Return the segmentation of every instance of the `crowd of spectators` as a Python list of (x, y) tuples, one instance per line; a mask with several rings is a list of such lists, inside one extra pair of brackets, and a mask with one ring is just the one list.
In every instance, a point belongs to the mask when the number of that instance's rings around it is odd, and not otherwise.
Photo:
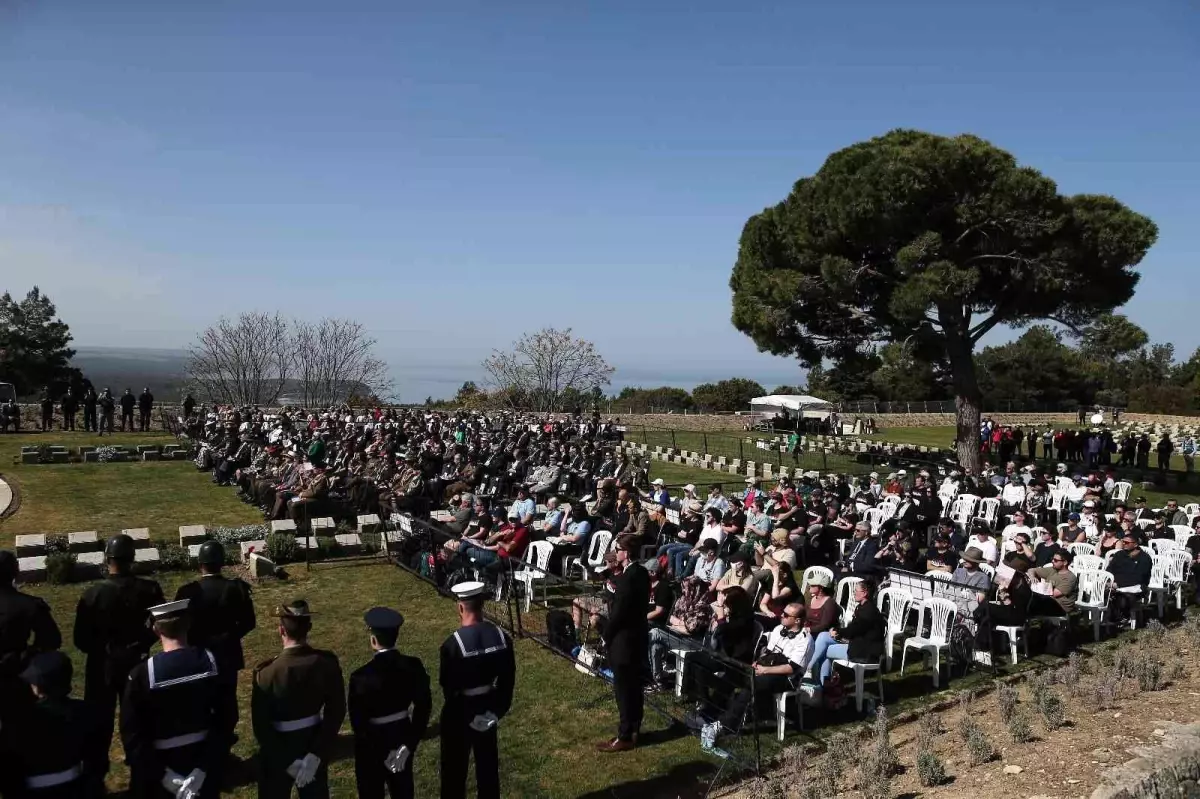
[[(991, 630), (1037, 617), (1072, 614), (1079, 587), (1071, 567), (1075, 543), (1091, 545), (1115, 580), (1114, 621), (1133, 613), (1151, 585), (1150, 541), (1180, 538), (1172, 525), (1192, 527), (1185, 547), (1200, 553), (1200, 513), (1189, 514), (1174, 501), (1154, 512), (1140, 496), (1126, 504), (1113, 466), (1083, 460), (988, 469), (978, 475), (955, 470), (937, 477), (922, 469), (856, 477), (809, 472), (766, 485), (751, 477), (732, 495), (719, 484), (670, 488), (623, 453), (617, 423), (580, 415), (538, 418), (512, 413), (479, 414), (406, 411), (264, 414), (230, 409), (190, 421), (189, 432), (204, 444), (196, 459), (220, 482), (234, 482), (272, 518), (317, 516), (313, 503), (341, 503), (352, 513), (408, 513), (424, 518), (437, 508), (445, 536), (432, 556), (443, 575), (470, 571), (495, 584), (524, 560), (533, 542), (545, 541), (549, 555), (537, 566), (562, 577), (585, 563), (602, 579), (597, 593), (576, 600), (573, 619), (579, 628), (602, 628), (620, 561), (606, 552), (619, 535), (641, 556), (652, 580), (647, 692), (677, 684), (683, 652), (693, 675), (722, 674), (721, 659), (739, 661), (754, 672), (756, 696), (769, 697), (786, 682), (832, 704), (842, 701), (834, 660), (877, 662), (883, 650), (884, 621), (874, 597), (892, 570), (944, 575), (971, 590), (958, 612), (983, 632), (977, 644), (992, 647)], [(736, 727), (753, 694), (734, 685), (716, 686), (702, 680), (691, 690), (702, 700), (691, 720), (712, 741)], [(994, 504), (993, 512), (956, 516), (954, 497), (969, 495)]]

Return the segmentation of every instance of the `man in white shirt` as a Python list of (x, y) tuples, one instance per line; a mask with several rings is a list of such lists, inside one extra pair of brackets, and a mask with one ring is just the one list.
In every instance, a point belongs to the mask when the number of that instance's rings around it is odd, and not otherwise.
[(1012, 522), (1002, 530), (1002, 540), (1009, 540), (1019, 533), (1024, 533), (1032, 539), (1033, 535), (1032, 529), (1026, 525), (1025, 514), (1023, 510), (1016, 510), (1012, 515)]
[(523, 526), (528, 526), (532, 521), (536, 511), (536, 503), (528, 494), (527, 489), (523, 486), (517, 487), (517, 498), (510, 507), (508, 515), (511, 519), (515, 515)]
[(772, 705), (775, 694), (791, 690), (796, 679), (802, 674), (812, 639), (803, 632), (804, 608), (799, 602), (785, 606), (779, 625), (771, 631), (765, 648), (754, 664), (754, 688), (740, 688), (734, 693), (720, 718), (704, 727), (701, 744), (710, 748), (720, 735), (738, 729), (753, 697), (757, 696), (764, 706)]
[(975, 520), (973, 524), (973, 534), (968, 543), (968, 547), (974, 547), (978, 549), (987, 563), (994, 566), (998, 561), (998, 547), (986, 523), (981, 520)]

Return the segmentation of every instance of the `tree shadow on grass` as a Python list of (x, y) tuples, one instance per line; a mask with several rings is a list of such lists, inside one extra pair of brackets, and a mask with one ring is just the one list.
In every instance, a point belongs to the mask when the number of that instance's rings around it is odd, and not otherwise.
[(646, 779), (623, 782), (580, 795), (575, 799), (656, 799), (670, 797), (670, 799), (699, 799), (706, 795), (709, 783), (717, 767), (710, 762), (697, 760), (675, 766), (666, 774)]

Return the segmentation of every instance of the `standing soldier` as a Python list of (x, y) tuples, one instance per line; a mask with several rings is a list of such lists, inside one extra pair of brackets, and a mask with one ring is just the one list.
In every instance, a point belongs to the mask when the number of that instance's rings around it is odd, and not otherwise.
[(126, 388), (125, 392), (120, 398), (119, 402), (121, 407), (121, 431), (125, 433), (128, 423), (128, 429), (131, 433), (134, 429), (134, 421), (133, 410), (136, 403), (136, 399), (132, 393), (131, 388)]
[(134, 797), (173, 795), (178, 799), (218, 797), (221, 785), (221, 771), (230, 750), (236, 718), (222, 696), (218, 663), (211, 651), (187, 644), (190, 619), (188, 599), (152, 606), (153, 630), (162, 646), (162, 652), (136, 665), (130, 673), (121, 705), (120, 731), (131, 774), (131, 791)]
[(44, 386), (39, 401), (41, 412), (41, 430), (46, 431), (53, 430), (53, 420), (54, 402), (48, 386)]
[(470, 754), (474, 751), (477, 795), (481, 799), (498, 799), (500, 795), (497, 725), (511, 707), (515, 682), (515, 657), (511, 638), (504, 631), (483, 619), (483, 604), (488, 588), (481, 582), (463, 582), (451, 588), (458, 600), (457, 609), (461, 627), (443, 643), (440, 652), (440, 682), (445, 697), (440, 721), (441, 739), (441, 799), (465, 799), (467, 770)]
[(10, 723), (10, 713), (15, 713), (17, 706), (29, 699), (29, 688), (20, 682), (19, 676), (30, 657), (39, 653), (58, 649), (62, 642), (61, 635), (45, 600), (18, 591), (14, 584), (19, 572), (18, 560), (11, 551), (0, 551), (0, 728)]
[(275, 615), (280, 619), (278, 631), (284, 648), (279, 655), (260, 664), (254, 670), (252, 705), (253, 728), (261, 750), (259, 799), (288, 799), (294, 784), (301, 799), (324, 799), (329, 797), (327, 766), (337, 734), (346, 713), (344, 680), (336, 655), (331, 652), (315, 649), (307, 643), (312, 621), (312, 614), (306, 601), (296, 600), (277, 609)]
[(137, 399), (139, 412), (139, 418), (140, 430), (143, 432), (148, 432), (150, 427), (151, 413), (153, 406), (154, 398), (147, 385)]
[(201, 574), (201, 579), (183, 585), (178, 589), (175, 599), (189, 601), (190, 628), (188, 637), (193, 646), (206, 649), (214, 655), (219, 668), (219, 682), (224, 700), (231, 708), (230, 712), (236, 723), (238, 716), (236, 691), (238, 672), (245, 667), (241, 640), (257, 625), (249, 584), (239, 578), (229, 579), (221, 574), (225, 558), (224, 547), (218, 541), (209, 540), (200, 545), (197, 558)]
[(97, 404), (99, 399), (93, 387), (89, 385), (83, 397), (84, 421), (85, 431), (98, 432)]
[(0, 760), (6, 764), (0, 771), (0, 794), (7, 796), (56, 798), (99, 797), (104, 795), (104, 768), (107, 749), (99, 741), (96, 716), (85, 702), (70, 698), (73, 667), (68, 656), (58, 650), (35, 655), (21, 675), (22, 686), (29, 701), (23, 703), (20, 721), (0, 731)]
[(105, 428), (111, 435), (114, 431), (114, 418), (116, 402), (112, 396), (110, 389), (106, 387), (99, 398), (98, 402), (100, 410), (101, 419), (100, 420), (99, 435), (103, 435)]
[[(134, 542), (129, 536), (122, 534), (109, 539), (105, 548), (108, 579), (89, 587), (78, 603), (74, 625), (74, 645), (86, 655), (84, 700), (94, 707), (100, 727), (100, 734), (106, 754), (112, 738), (117, 702), (124, 690), (130, 671), (144, 659), (156, 639), (148, 624), (150, 608), (163, 603), (164, 597), (158, 582), (133, 576)], [(107, 773), (107, 756), (103, 767)]]
[(61, 400), (63, 416), (63, 430), (75, 431), (76, 427), (76, 415), (78, 407), (78, 400), (69, 386)]
[(399, 630), (404, 621), (401, 614), (388, 608), (376, 607), (365, 613), (364, 620), (371, 633), (370, 645), (374, 652), (373, 659), (350, 676), (348, 709), (355, 740), (355, 767), (358, 796), (362, 799), (383, 799), (385, 784), (391, 799), (410, 799), (414, 796), (413, 765), (418, 745), (426, 731), (432, 707), (429, 677), (421, 661), (417, 658), (400, 654), (395, 648)]

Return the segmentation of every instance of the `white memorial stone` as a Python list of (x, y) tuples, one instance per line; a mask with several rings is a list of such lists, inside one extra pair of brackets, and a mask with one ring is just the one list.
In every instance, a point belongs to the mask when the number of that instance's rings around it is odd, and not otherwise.
[(191, 544), (198, 544), (203, 542), (207, 537), (206, 528), (202, 525), (185, 525), (179, 527), (179, 542), (181, 547), (185, 547)]
[(97, 531), (85, 531), (83, 532), (74, 532), (68, 534), (69, 551), (77, 553), (83, 553), (92, 552), (101, 548)]

